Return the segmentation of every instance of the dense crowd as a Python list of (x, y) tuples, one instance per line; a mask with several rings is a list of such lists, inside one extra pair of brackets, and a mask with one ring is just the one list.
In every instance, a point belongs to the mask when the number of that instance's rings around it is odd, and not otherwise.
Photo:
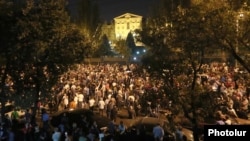
[[(165, 91), (161, 91), (162, 82), (159, 80), (152, 80), (144, 69), (138, 73), (136, 64), (123, 65), (117, 64), (100, 64), (96, 65), (86, 64), (80, 64), (74, 69), (73, 69), (61, 76), (58, 83), (53, 89), (55, 96), (55, 105), (58, 110), (73, 108), (86, 108), (92, 110), (97, 109), (101, 115), (106, 116), (114, 122), (108, 125), (109, 132), (113, 134), (116, 132), (123, 133), (125, 125), (121, 122), (117, 128), (114, 124), (119, 110), (125, 107), (127, 108), (129, 118), (134, 118), (137, 116), (152, 116), (159, 117), (159, 109), (167, 109), (173, 103), (165, 97), (155, 100), (147, 101), (147, 107), (142, 107), (140, 100), (147, 91), (153, 90), (153, 95)], [(199, 73), (197, 80), (197, 85), (212, 92), (218, 92), (219, 94), (217, 99), (222, 108), (215, 112), (219, 112), (218, 124), (231, 124), (230, 121), (226, 121), (228, 116), (238, 117), (243, 115), (247, 115), (249, 111), (249, 95), (247, 79), (243, 77), (242, 71), (229, 66), (224, 63), (212, 63), (203, 65), (201, 73)], [(49, 123), (49, 115), (46, 110), (43, 110), (41, 114), (41, 120), (42, 124), (38, 124), (37, 120), (33, 116), (32, 111), (27, 110), (24, 119), (25, 123), (18, 132), (14, 131), (13, 124), (17, 121), (18, 117), (14, 112), (12, 117), (3, 117), (0, 133), (1, 141), (14, 141), (14, 136), (16, 141), (39, 141), (50, 140), (57, 141), (61, 140), (70, 141), (84, 141), (88, 139), (92, 141), (100, 139), (102, 131), (97, 129), (98, 126), (95, 122), (90, 124), (83, 116), (83, 124), (79, 125), (67, 125), (67, 119), (61, 119), (62, 124), (49, 132), (47, 131), (51, 129)], [(183, 81), (175, 84), (181, 88), (188, 87)], [(39, 100), (39, 107), (46, 104)], [(191, 76), (186, 75), (183, 79), (187, 79)], [(82, 130), (84, 125), (84, 128), (89, 130)], [(144, 111), (141, 109), (147, 109)]]

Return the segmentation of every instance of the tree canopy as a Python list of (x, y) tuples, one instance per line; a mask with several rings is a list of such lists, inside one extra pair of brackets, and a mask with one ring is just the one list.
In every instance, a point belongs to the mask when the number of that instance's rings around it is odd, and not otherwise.
[(85, 54), (85, 50), (87, 46), (88, 40), (85, 36), (79, 29), (79, 28), (70, 22), (70, 18), (65, 8), (67, 3), (63, 0), (28, 0), (22, 3), (11, 3), (8, 1), (2, 0), (0, 6), (5, 10), (1, 12), (0, 18), (3, 19), (1, 23), (1, 37), (0, 39), (2, 44), (0, 57), (2, 61), (1, 62), (1, 95), (3, 96), (5, 92), (4, 90), (7, 76), (11, 77), (16, 91), (13, 93), (22, 94), (25, 88), (35, 88), (36, 94), (43, 90), (49, 90), (57, 80), (59, 76), (74, 64), (83, 61)]
[[(249, 52), (247, 49), (249, 44), (248, 42), (249, 14), (248, 16), (249, 10), (242, 2), (238, 8), (233, 7), (231, 1), (214, 1), (196, 1), (197, 2), (185, 5), (173, 3), (173, 1), (162, 1), (166, 3), (160, 6), (162, 9), (156, 9), (155, 13), (147, 21), (140, 34), (140, 40), (150, 48), (147, 54), (142, 60), (143, 66), (148, 70), (152, 77), (162, 78), (165, 84), (164, 88), (168, 98), (171, 100), (175, 101), (176, 112), (183, 112), (186, 118), (188, 118), (193, 124), (194, 131), (197, 131), (197, 125), (199, 120), (205, 120), (206, 116), (211, 116), (210, 112), (215, 110), (213, 109), (217, 106), (211, 99), (209, 106), (199, 101), (209, 94), (213, 95), (209, 91), (197, 84), (197, 77), (204, 72), (201, 68), (210, 58), (212, 61), (214, 55), (220, 58), (221, 53), (225, 52), (237, 60), (240, 65), (249, 72), (246, 57), (243, 57)], [(194, 132), (194, 136), (195, 140), (198, 140), (197, 132)], [(209, 114), (204, 114), (202, 111), (205, 111)], [(243, 14), (247, 17), (242, 18)], [(232, 62), (230, 65), (235, 66)], [(237, 50), (241, 48), (242, 51)], [(243, 52), (243, 47), (245, 48)]]

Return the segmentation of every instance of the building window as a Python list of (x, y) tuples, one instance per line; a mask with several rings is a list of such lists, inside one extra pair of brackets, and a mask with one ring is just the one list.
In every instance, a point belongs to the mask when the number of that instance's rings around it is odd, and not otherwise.
[(130, 23), (128, 21), (127, 25), (127, 29), (130, 29)]

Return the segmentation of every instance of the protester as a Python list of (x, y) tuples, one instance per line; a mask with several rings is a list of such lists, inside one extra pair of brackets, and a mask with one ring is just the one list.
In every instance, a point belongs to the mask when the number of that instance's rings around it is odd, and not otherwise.
[(153, 129), (153, 133), (155, 141), (163, 141), (164, 135), (164, 130), (161, 126), (159, 122)]
[(55, 127), (54, 132), (52, 135), (52, 140), (55, 141), (60, 141), (61, 137), (61, 133), (57, 127), (56, 129)]

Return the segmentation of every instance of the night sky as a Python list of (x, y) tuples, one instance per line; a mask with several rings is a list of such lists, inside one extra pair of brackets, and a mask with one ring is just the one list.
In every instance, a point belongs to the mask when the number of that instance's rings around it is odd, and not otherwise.
[(155, 3), (159, 2), (159, 0), (95, 0), (99, 3), (100, 9), (100, 15), (103, 20), (110, 21), (115, 17), (119, 16), (125, 13), (130, 13), (143, 16), (146, 17), (151, 10), (150, 6), (151, 6)]

